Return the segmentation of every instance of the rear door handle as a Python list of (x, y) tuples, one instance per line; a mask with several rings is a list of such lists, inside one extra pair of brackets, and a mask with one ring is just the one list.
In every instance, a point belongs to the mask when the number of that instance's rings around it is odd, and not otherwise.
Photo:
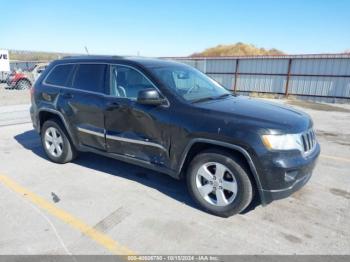
[(120, 107), (120, 104), (116, 102), (109, 102), (108, 104), (107, 102), (107, 106), (106, 110), (108, 111), (112, 111), (110, 110), (116, 109)]
[(73, 98), (73, 94), (69, 93), (64, 93), (62, 97), (66, 99), (70, 99)]

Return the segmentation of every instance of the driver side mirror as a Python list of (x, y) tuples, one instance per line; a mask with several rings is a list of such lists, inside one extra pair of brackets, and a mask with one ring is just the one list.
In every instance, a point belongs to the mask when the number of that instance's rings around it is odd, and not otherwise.
[(138, 92), (137, 103), (145, 105), (161, 105), (166, 103), (166, 99), (162, 98), (157, 90), (153, 88), (148, 88), (150, 89), (145, 89)]

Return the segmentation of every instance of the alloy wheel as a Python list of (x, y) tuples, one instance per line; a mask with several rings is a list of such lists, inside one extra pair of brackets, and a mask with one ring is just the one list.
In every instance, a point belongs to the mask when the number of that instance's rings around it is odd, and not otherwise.
[(54, 157), (59, 157), (62, 155), (63, 151), (63, 140), (62, 136), (60, 132), (57, 128), (53, 127), (50, 127), (46, 129), (44, 137), (45, 146), (48, 152)]
[(215, 206), (226, 206), (232, 203), (236, 197), (237, 193), (237, 182), (234, 175), (225, 165), (215, 162), (209, 162), (202, 165), (198, 170), (196, 176), (196, 184), (198, 191), (205, 201)]
[(22, 90), (28, 89), (30, 88), (30, 84), (26, 81), (23, 80), (19, 81), (19, 82), (17, 86), (17, 89)]

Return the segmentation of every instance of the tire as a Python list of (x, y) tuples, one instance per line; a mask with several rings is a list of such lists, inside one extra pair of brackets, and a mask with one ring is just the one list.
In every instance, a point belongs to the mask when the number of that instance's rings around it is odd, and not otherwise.
[(253, 198), (253, 192), (252, 182), (249, 177), (248, 172), (245, 168), (244, 162), (224, 151), (212, 149), (202, 152), (193, 158), (187, 171), (187, 186), (191, 196), (204, 210), (212, 214), (223, 217), (228, 217), (242, 212), (251, 202)]
[(28, 89), (32, 86), (31, 85), (30, 81), (29, 81), (25, 79), (22, 79), (18, 81), (15, 88), (19, 90), (23, 90)]
[(63, 164), (71, 161), (76, 158), (77, 152), (68, 135), (66, 130), (60, 121), (54, 120), (56, 119), (52, 119), (45, 122), (44, 123), (41, 129), (41, 139), (42, 145), (46, 154), (51, 161), (56, 163)]

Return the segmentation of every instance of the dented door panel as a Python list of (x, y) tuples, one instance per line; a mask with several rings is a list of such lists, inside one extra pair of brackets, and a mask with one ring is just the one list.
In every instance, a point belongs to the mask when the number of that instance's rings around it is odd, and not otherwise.
[[(96, 148), (101, 150), (105, 150), (104, 123), (104, 103), (105, 97), (101, 94), (94, 94), (86, 92), (79, 90), (69, 89), (71, 90), (62, 89), (61, 93), (63, 98), (59, 101), (62, 108), (64, 108), (66, 117), (68, 122), (73, 126), (78, 137), (80, 144)], [(63, 97), (69, 93), (70, 98), (65, 98)]]
[(169, 126), (161, 121), (162, 115), (165, 114), (166, 108), (140, 105), (135, 102), (128, 99), (118, 98), (114, 98), (110, 97), (110, 102), (120, 105), (116, 107), (108, 110), (106, 110), (105, 116), (107, 152), (120, 154), (135, 158), (155, 164), (165, 166), (169, 166), (169, 158), (170, 138), (168, 130)]

